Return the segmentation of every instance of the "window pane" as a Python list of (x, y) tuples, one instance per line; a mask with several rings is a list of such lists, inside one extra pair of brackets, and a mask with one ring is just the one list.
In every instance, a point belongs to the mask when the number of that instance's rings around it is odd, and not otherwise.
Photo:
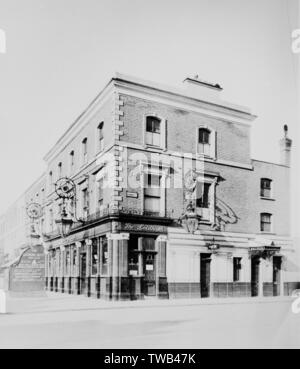
[(146, 134), (146, 144), (149, 145), (153, 145), (153, 134), (148, 132)]
[(145, 211), (153, 213), (160, 213), (160, 198), (145, 197)]
[(199, 143), (198, 148), (198, 152), (199, 154), (203, 154), (207, 156), (210, 156), (210, 144), (207, 144)]
[(102, 275), (107, 275), (108, 273), (108, 263), (109, 259), (108, 246), (108, 242), (106, 237), (102, 237), (100, 240), (102, 251), (101, 250), (102, 254)]
[(161, 142), (160, 138), (161, 140), (160, 134), (154, 133), (153, 132), (152, 139), (152, 145), (156, 146), (160, 146)]
[(210, 131), (209, 131), (206, 129), (200, 129), (199, 132), (199, 143), (205, 144), (209, 144), (210, 142)]
[(210, 207), (209, 194), (210, 196), (210, 187), (211, 185), (207, 183), (203, 183), (199, 182), (197, 184), (197, 207), (202, 208), (206, 208), (206, 209)]
[(154, 117), (147, 117), (146, 127), (146, 131), (148, 132), (155, 133), (160, 133), (160, 125), (161, 123), (159, 119)]
[(261, 231), (264, 232), (271, 232), (272, 230), (272, 216), (269, 214), (261, 214)]
[(92, 251), (92, 275), (96, 275), (98, 272), (98, 249), (97, 240), (93, 240)]
[(243, 259), (239, 258), (234, 258), (233, 261), (234, 273), (233, 271), (234, 275), (234, 282), (236, 282), (240, 281), (240, 273), (242, 268), (241, 261)]

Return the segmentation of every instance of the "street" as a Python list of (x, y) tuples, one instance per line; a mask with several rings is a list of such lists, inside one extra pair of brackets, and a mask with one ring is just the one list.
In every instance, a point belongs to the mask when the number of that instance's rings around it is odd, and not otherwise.
[(68, 349), (92, 348), (92, 349), (188, 349), (213, 348), (300, 348), (300, 314), (293, 314), (291, 310), (292, 299), (236, 300), (192, 300), (121, 302), (113, 303), (73, 296), (49, 294), (48, 298), (15, 300), (10, 302), (10, 313), (6, 315), (0, 315), (0, 349), (17, 348), (26, 349)]

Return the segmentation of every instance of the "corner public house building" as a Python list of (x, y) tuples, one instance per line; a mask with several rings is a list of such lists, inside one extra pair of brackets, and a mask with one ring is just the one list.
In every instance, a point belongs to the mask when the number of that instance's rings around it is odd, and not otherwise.
[[(46, 195), (42, 204), (44, 215), (42, 221), (43, 237), (47, 252), (46, 285), (48, 290), (62, 293), (79, 294), (102, 299), (181, 298), (268, 296), (288, 295), (298, 284), (293, 263), (294, 248), (289, 235), (290, 212), (289, 205), (290, 158), (291, 142), (286, 132), (280, 143), (281, 163), (276, 164), (253, 160), (250, 156), (250, 130), (255, 118), (248, 109), (224, 102), (221, 98), (222, 87), (193, 78), (187, 78), (182, 89), (176, 89), (118, 74), (109, 83), (45, 157), (47, 166), (46, 179)], [(62, 238), (56, 227), (55, 219), (59, 218), (62, 205), (55, 191), (55, 183), (62, 178), (70, 178), (76, 185), (76, 194), (67, 204), (68, 213), (74, 219), (74, 224), (67, 236)]]

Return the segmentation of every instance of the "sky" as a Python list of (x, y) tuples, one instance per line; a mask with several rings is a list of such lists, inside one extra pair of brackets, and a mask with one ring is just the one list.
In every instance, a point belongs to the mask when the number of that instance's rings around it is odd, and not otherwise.
[(283, 125), (288, 123), (295, 147), (298, 141), (297, 114), (298, 109), (296, 72), (300, 56), (293, 55), (291, 51), (291, 34), (294, 28), (300, 28), (300, 21), (297, 17), (297, 0), (0, 0), (0, 28), (6, 32), (7, 52), (0, 55), (0, 163), (1, 173), (0, 214), (41, 175), (45, 168), (43, 157), (52, 146), (109, 80), (116, 71), (169, 85), (180, 86), (185, 77), (198, 74), (200, 78), (221, 84), (224, 89), (223, 98), (234, 103), (249, 106), (258, 118), (253, 124), (252, 137), (252, 158), (275, 162), (279, 160), (279, 140), (283, 134)]

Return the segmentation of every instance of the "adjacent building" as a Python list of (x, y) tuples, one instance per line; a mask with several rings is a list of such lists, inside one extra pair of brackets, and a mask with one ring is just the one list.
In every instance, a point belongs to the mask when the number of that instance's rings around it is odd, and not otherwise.
[[(290, 159), (292, 143), (285, 126), (284, 136), (280, 143), (281, 164), (251, 160), (250, 149), (251, 126), (256, 118), (249, 109), (226, 102), (221, 99), (222, 88), (218, 85), (202, 81), (197, 77), (185, 79), (182, 90), (118, 74), (108, 84), (45, 157), (46, 171), (38, 191), (43, 211), (40, 227), (47, 255), (46, 288), (51, 291), (84, 295), (104, 299), (133, 299), (152, 298), (274, 296), (288, 294), (299, 285), (299, 268), (294, 262), (294, 248), (290, 235)], [(74, 183), (67, 199), (62, 199), (59, 183)], [(60, 226), (67, 217), (73, 226), (67, 232), (61, 232)], [(37, 201), (33, 194), (28, 200)]]

